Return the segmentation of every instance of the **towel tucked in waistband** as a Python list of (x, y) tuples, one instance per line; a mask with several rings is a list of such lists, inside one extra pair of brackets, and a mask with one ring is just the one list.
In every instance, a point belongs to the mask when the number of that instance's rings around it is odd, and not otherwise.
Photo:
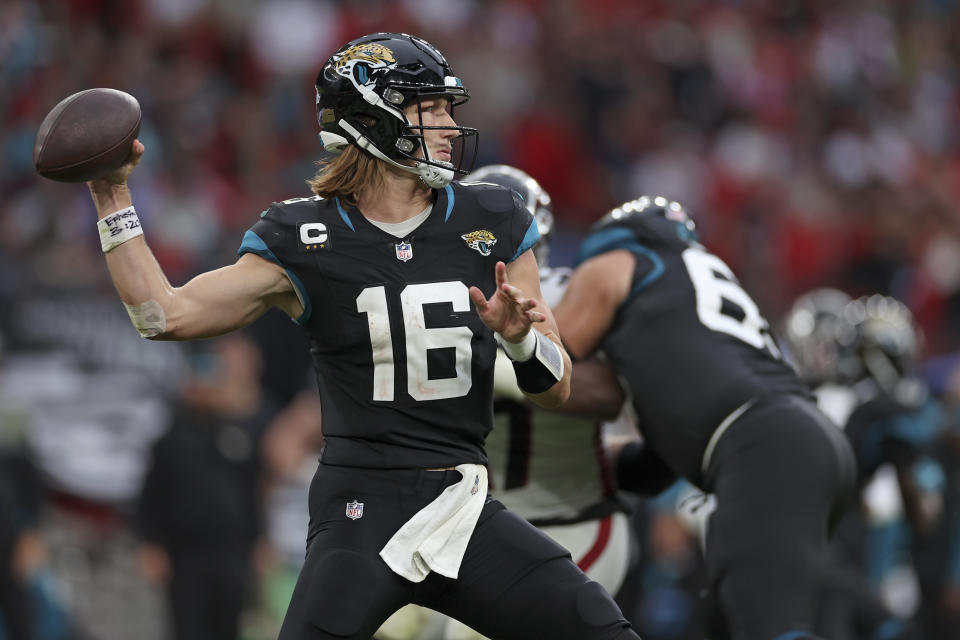
[(446, 488), (436, 499), (419, 511), (399, 529), (380, 551), (380, 556), (395, 573), (413, 582), (422, 582), (431, 571), (450, 578), (456, 578), (467, 546), (485, 503), (487, 491), (487, 471), (485, 466), (476, 464), (463, 464), (456, 467), (463, 477), (459, 482)]

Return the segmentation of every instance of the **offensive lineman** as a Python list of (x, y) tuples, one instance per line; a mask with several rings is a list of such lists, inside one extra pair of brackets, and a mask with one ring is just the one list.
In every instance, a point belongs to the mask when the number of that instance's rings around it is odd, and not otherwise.
[(569, 394), (570, 362), (557, 340), (552, 313), (542, 301), (532, 246), (537, 240), (536, 226), (522, 203), (504, 188), (452, 185), (452, 178), (469, 170), (454, 145), (476, 140), (476, 131), (455, 125), (450, 110), (470, 96), (439, 51), (413, 35), (382, 33), (355, 39), (333, 54), (318, 76), (316, 90), (322, 143), (337, 155), (309, 182), (316, 196), (272, 204), (244, 237), (237, 263), (196, 277), (182, 287), (171, 286), (144, 241), (125, 181), (144, 151), (137, 141), (130, 162), (106, 178), (89, 183), (100, 220), (101, 236), (111, 275), (137, 329), (147, 338), (181, 340), (219, 335), (246, 325), (274, 306), (282, 309), (307, 331), (324, 411), (325, 446), (311, 490), (307, 556), (280, 634), (281, 640), (367, 639), (394, 610), (411, 601), (442, 611), (494, 638), (637, 639), (609, 595), (574, 566), (565, 550), (486, 495), (484, 439), (491, 426), (493, 365), (497, 341), (510, 353), (520, 385), (528, 397), (545, 406), (559, 406)]
[(630, 390), (644, 442), (626, 445), (619, 460), (617, 474), (620, 487), (654, 494), (680, 476), (717, 498), (717, 507), (709, 521), (705, 550), (710, 585), (721, 607), (724, 626), (735, 640), (797, 640), (812, 638), (814, 595), (829, 526), (852, 494), (855, 461), (842, 433), (818, 411), (805, 386), (782, 360), (764, 319), (725, 263), (697, 243), (694, 225), (680, 205), (662, 198), (641, 197), (609, 212), (582, 243), (575, 271), (555, 314), (571, 356), (580, 360), (601, 347)]

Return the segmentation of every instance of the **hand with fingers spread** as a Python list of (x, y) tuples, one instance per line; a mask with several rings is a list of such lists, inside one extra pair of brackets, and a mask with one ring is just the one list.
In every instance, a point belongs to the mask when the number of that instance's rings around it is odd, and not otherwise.
[(471, 287), (469, 293), (481, 319), (486, 326), (499, 334), (508, 342), (521, 342), (532, 327), (534, 322), (542, 322), (546, 319), (544, 314), (534, 309), (538, 304), (536, 299), (525, 297), (523, 291), (507, 282), (506, 267), (503, 262), (497, 262), (495, 270), (497, 289), (488, 300), (479, 288)]

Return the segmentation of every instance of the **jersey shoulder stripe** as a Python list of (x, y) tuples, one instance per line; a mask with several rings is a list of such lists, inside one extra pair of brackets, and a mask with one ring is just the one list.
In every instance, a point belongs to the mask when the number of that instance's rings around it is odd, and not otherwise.
[(454, 207), (455, 201), (455, 194), (452, 186), (449, 184), (444, 187), (444, 191), (446, 195), (447, 200), (446, 204), (446, 208), (444, 218), (444, 222), (450, 221), (449, 220)]
[(241, 256), (246, 253), (251, 253), (282, 267), (294, 288), (296, 294), (303, 308), (303, 313), (293, 321), (301, 325), (308, 322), (312, 314), (312, 304), (304, 284), (298, 276), (281, 262), (267, 246), (263, 239), (252, 230), (246, 230), (241, 245), (237, 253)]
[(591, 258), (611, 251), (623, 249), (629, 251), (639, 258), (643, 258), (649, 262), (649, 268), (645, 269), (642, 277), (636, 278), (628, 295), (628, 300), (647, 288), (663, 275), (665, 268), (663, 260), (658, 253), (639, 241), (634, 230), (626, 227), (605, 227), (589, 235), (582, 243), (574, 264), (576, 266)]
[(308, 322), (312, 314), (312, 302), (305, 285), (292, 267), (290, 249), (285, 238), (297, 238), (297, 228), (301, 223), (327, 219), (333, 203), (318, 196), (293, 198), (280, 202), (276, 202), (260, 214), (260, 219), (244, 235), (237, 255), (252, 253), (282, 267), (287, 275), (304, 310), (294, 321), (302, 325)]
[(540, 237), (538, 225), (533, 222), (531, 222), (528, 226), (520, 245), (515, 253), (509, 261), (512, 262), (519, 258), (524, 252), (532, 248), (539, 241)]
[[(453, 209), (451, 202), (457, 197), (458, 207), (480, 214), (485, 223), (492, 228), (499, 228), (510, 233), (510, 243), (507, 247), (508, 251), (501, 252), (504, 262), (512, 262), (538, 242), (540, 238), (539, 231), (532, 214), (527, 208), (519, 194), (504, 186), (480, 182), (472, 182), (447, 185), (450, 189), (448, 211)], [(452, 218), (456, 219), (456, 210)]]

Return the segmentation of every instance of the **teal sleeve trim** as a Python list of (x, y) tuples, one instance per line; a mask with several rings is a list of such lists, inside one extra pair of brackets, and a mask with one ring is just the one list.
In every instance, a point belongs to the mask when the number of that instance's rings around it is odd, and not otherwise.
[(535, 219), (531, 217), (530, 223), (519, 247), (509, 262), (513, 262), (518, 258), (526, 251), (534, 246), (539, 241), (540, 237), (538, 226)]
[(247, 230), (237, 253), (241, 256), (245, 253), (252, 253), (259, 256), (284, 268), (304, 309), (303, 313), (293, 321), (302, 326), (308, 321), (312, 313), (312, 305), (303, 283), (298, 276), (286, 267), (267, 246), (265, 242), (253, 230)]
[(629, 229), (621, 227), (614, 227), (601, 230), (588, 236), (583, 242), (573, 263), (574, 267), (599, 254), (616, 249), (625, 248), (625, 245), (635, 241), (635, 234)]
[(652, 267), (650, 271), (631, 288), (628, 298), (632, 298), (654, 282), (662, 275), (665, 269), (662, 259), (654, 252), (645, 246), (639, 244), (635, 244), (626, 248), (630, 250), (635, 254), (646, 256), (652, 263)]
[(652, 264), (652, 268), (638, 281), (632, 287), (627, 299), (632, 298), (653, 283), (664, 273), (665, 267), (663, 261), (658, 254), (649, 248), (637, 242), (635, 234), (629, 229), (621, 227), (602, 229), (584, 239), (573, 266), (576, 266), (587, 260), (600, 254), (615, 250), (624, 249), (630, 251), (636, 255), (646, 257)]

